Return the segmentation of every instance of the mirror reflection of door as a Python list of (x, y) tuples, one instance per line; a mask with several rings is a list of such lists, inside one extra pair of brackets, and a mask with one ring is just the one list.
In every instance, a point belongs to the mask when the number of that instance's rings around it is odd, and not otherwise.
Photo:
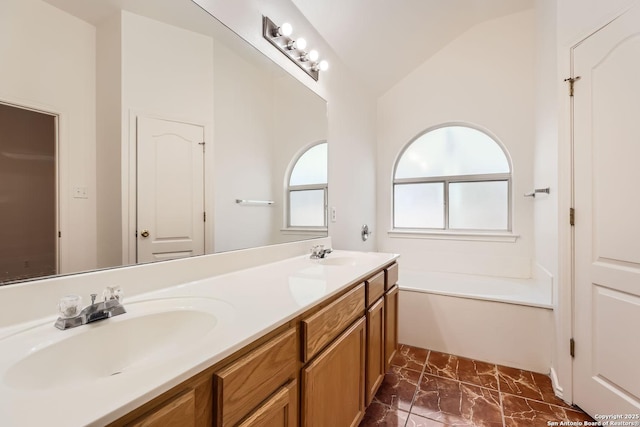
[(57, 116), (0, 103), (0, 283), (51, 275), (57, 273), (56, 154), (56, 138)]
[(199, 125), (145, 117), (138, 117), (137, 122), (137, 263), (186, 257), (205, 254), (204, 165), (204, 127)]

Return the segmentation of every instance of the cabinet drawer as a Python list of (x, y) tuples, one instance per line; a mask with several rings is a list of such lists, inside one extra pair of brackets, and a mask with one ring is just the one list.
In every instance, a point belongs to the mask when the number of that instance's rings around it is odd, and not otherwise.
[(196, 404), (195, 392), (193, 389), (179, 396), (178, 396), (146, 416), (131, 425), (133, 427), (192, 427), (196, 425)]
[(224, 369), (213, 375), (216, 380), (217, 401), (216, 426), (227, 426), (234, 425), (268, 397), (276, 390), (295, 376), (297, 357), (295, 329), (291, 329), (262, 345)]
[(384, 294), (385, 288), (385, 275), (384, 271), (382, 271), (365, 281), (366, 289), (366, 306), (369, 307), (373, 304)]
[(385, 290), (388, 290), (392, 288), (398, 281), (398, 271), (399, 271), (397, 262), (393, 264), (386, 269), (385, 270)]
[(311, 316), (302, 320), (301, 323), (303, 334), (303, 362), (307, 362), (358, 318), (362, 316), (364, 311), (364, 303), (365, 291), (364, 284), (360, 284), (346, 294), (318, 312)]

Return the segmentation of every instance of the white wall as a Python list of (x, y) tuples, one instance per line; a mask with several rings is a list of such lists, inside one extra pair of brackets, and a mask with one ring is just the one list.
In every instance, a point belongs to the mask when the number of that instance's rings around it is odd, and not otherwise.
[(273, 102), (273, 85), (269, 74), (262, 68), (245, 60), (220, 43), (215, 43), (214, 60), (215, 121), (214, 126), (214, 164), (212, 176), (215, 189), (214, 248), (216, 252), (268, 244), (270, 240), (272, 218), (276, 213), (275, 206), (237, 205), (236, 199), (268, 200), (273, 198), (272, 188)]
[[(363, 223), (375, 224), (375, 100), (363, 87), (358, 80), (341, 62), (290, 0), (277, 0), (266, 2), (258, 0), (239, 0), (232, 2), (221, 0), (197, 0), (196, 2), (209, 11), (234, 31), (310, 88), (328, 101), (329, 132), (329, 205), (337, 208), (338, 217), (336, 223), (329, 223), (329, 233), (336, 248), (356, 250), (372, 250), (376, 247), (373, 239), (363, 243), (360, 237), (360, 228)], [(330, 70), (321, 73), (319, 82), (315, 82), (262, 37), (262, 15), (268, 16), (277, 23), (291, 22), (298, 34), (304, 34), (310, 46), (315, 47), (330, 63)]]
[[(533, 231), (532, 200), (522, 196), (533, 186), (534, 92), (533, 54), (534, 50), (534, 11), (529, 10), (482, 23), (471, 28), (421, 65), (378, 100), (378, 161), (377, 165), (378, 213), (378, 244), (381, 251), (402, 253), (401, 264), (408, 268), (517, 277), (530, 277), (533, 251)], [(408, 142), (426, 129), (447, 122), (463, 122), (473, 124), (490, 131), (504, 144), (511, 156), (513, 173), (512, 192), (513, 232), (520, 236), (516, 242), (480, 242), (390, 237), (386, 232), (392, 228), (391, 203), (393, 167), (399, 153)]]
[[(59, 114), (59, 148), (60, 230), (62, 234), (60, 245), (62, 263), (60, 271), (66, 273), (94, 268), (96, 264), (96, 187), (94, 166), (96, 157), (95, 138), (95, 28), (39, 0), (3, 0), (0, 4), (0, 57), (2, 61), (0, 68), (0, 100)], [(71, 197), (73, 187), (87, 187), (89, 198), (81, 199)]]
[(122, 253), (123, 249), (122, 184), (122, 113), (122, 41), (121, 14), (115, 14), (102, 22), (97, 28), (96, 47), (96, 91), (97, 95), (96, 116), (96, 156), (98, 160), (96, 165), (97, 233), (97, 268), (122, 265), (123, 261)]

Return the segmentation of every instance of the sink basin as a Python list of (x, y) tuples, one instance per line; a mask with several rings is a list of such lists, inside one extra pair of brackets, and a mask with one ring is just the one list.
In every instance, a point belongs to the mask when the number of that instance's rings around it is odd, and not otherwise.
[(348, 256), (344, 256), (334, 257), (328, 256), (330, 257), (319, 259), (318, 262), (319, 264), (331, 266), (355, 266), (357, 263), (357, 258)]
[[(204, 298), (167, 298), (156, 300), (125, 304), (126, 314), (65, 331), (54, 330), (51, 324), (45, 336), (56, 337), (43, 343), (42, 338), (33, 340), (37, 342), (4, 373), (3, 382), (9, 387), (26, 390), (39, 390), (80, 384), (126, 373), (130, 371), (169, 362), (200, 342), (220, 324), (220, 319), (230, 316), (231, 307), (222, 301)], [(21, 340), (21, 334), (27, 342), (29, 333), (43, 337), (44, 331), (27, 331), (13, 337)]]

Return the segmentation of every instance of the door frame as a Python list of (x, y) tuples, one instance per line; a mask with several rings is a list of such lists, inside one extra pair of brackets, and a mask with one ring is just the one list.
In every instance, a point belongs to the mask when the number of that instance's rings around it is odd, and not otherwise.
[(68, 192), (61, 191), (61, 185), (68, 182), (68, 175), (63, 167), (62, 154), (66, 152), (66, 143), (63, 151), (62, 146), (66, 138), (62, 138), (62, 134), (66, 137), (66, 121), (63, 113), (50, 106), (11, 98), (4, 95), (0, 97), (1, 104), (54, 117), (54, 149), (55, 157), (54, 161), (55, 201), (55, 224), (57, 236), (55, 240), (55, 257), (56, 275), (61, 274), (64, 270), (63, 259), (62, 255), (67, 253), (70, 249), (66, 243), (65, 236), (62, 232), (63, 228), (65, 229), (69, 221), (68, 209), (69, 197)]
[(214, 186), (212, 169), (213, 161), (213, 125), (209, 122), (198, 122), (187, 118), (164, 115), (142, 110), (130, 109), (128, 116), (128, 132), (123, 130), (122, 165), (122, 229), (122, 257), (123, 265), (135, 265), (137, 261), (137, 239), (136, 235), (137, 225), (137, 121), (138, 117), (178, 122), (203, 127), (205, 144), (203, 172), (204, 178), (204, 206), (207, 217), (204, 228), (205, 254), (214, 253), (213, 237), (214, 205), (213, 190)]
[[(633, 7), (633, 2), (603, 18), (598, 25), (580, 35), (570, 43), (564, 45), (561, 50), (565, 54), (559, 55), (558, 72), (559, 119), (558, 140), (558, 257), (558, 297), (555, 309), (556, 313), (556, 333), (555, 366), (551, 366), (551, 376), (555, 393), (567, 402), (573, 403), (574, 368), (573, 359), (570, 353), (570, 340), (574, 337), (575, 323), (575, 241), (574, 228), (569, 221), (569, 210), (574, 207), (575, 186), (574, 173), (574, 131), (573, 98), (568, 95), (568, 84), (563, 79), (575, 77), (574, 62), (574, 53), (576, 48), (596, 33), (600, 31)], [(575, 85), (575, 90), (580, 90), (580, 85), (578, 81)], [(576, 212), (576, 221), (579, 221), (580, 214)]]

